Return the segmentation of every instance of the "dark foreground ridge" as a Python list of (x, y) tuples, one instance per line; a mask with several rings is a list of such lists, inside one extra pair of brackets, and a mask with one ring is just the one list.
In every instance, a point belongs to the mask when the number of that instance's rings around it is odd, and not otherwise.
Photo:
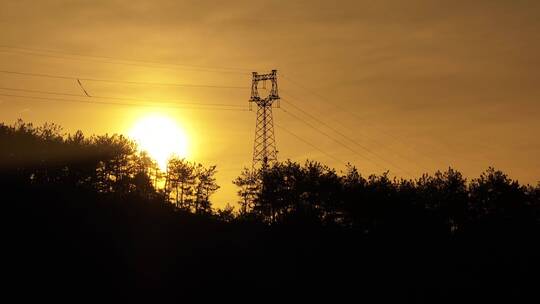
[[(117, 135), (86, 138), (80, 133), (62, 137), (57, 126), (49, 125), (38, 128), (20, 122), (13, 126), (0, 125), (0, 189), (2, 194), (3, 268), (4, 289), (21, 301), (31, 297), (79, 302), (87, 300), (154, 301), (169, 298), (184, 302), (188, 297), (234, 299), (258, 302), (274, 298), (281, 302), (291, 300), (326, 299), (332, 302), (348, 299), (354, 301), (393, 300), (401, 302), (486, 302), (495, 300), (516, 303), (536, 294), (539, 269), (540, 186), (522, 186), (492, 167), (479, 177), (468, 182), (453, 169), (414, 180), (390, 180), (387, 175), (364, 177), (352, 166), (343, 175), (313, 161), (302, 165), (290, 162), (276, 164), (264, 174), (242, 173), (235, 182), (239, 186), (240, 202), (239, 212), (212, 209), (209, 197), (217, 187), (212, 178), (214, 169), (178, 161), (170, 165), (179, 173), (162, 175), (123, 138)], [(164, 189), (155, 189), (157, 177), (168, 181)]]

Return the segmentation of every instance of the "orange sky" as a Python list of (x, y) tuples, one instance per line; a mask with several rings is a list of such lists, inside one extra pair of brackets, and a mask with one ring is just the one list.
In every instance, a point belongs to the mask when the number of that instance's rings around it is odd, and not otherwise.
[[(274, 109), (275, 122), (313, 144), (316, 149), (280, 129), (275, 130), (280, 159), (301, 160), (308, 158), (342, 169), (344, 165), (333, 158), (356, 164), (364, 173), (381, 172), (385, 167), (396, 175), (407, 177), (452, 166), (473, 177), (492, 164), (524, 183), (536, 183), (540, 178), (540, 101), (540, 1), (408, 1), (191, 1), (20, 1), (2, 1), (0, 44), (0, 70), (84, 78), (147, 82), (200, 84), (249, 88), (252, 69), (262, 73), (277, 68), (283, 109)], [(219, 167), (218, 181), (222, 188), (213, 198), (217, 206), (236, 201), (235, 188), (231, 182), (243, 166), (250, 166), (255, 123), (255, 112), (146, 107), (57, 102), (0, 95), (0, 121), (11, 123), (19, 118), (36, 123), (51, 121), (62, 125), (69, 133), (81, 128), (86, 133), (127, 133), (135, 121), (151, 113), (165, 113), (178, 121), (190, 136), (194, 160)], [(148, 103), (173, 99), (193, 103), (211, 103), (247, 107), (250, 91), (242, 88), (194, 88), (82, 81), (91, 95), (148, 99)], [(74, 80), (0, 73), (0, 94), (84, 100), (85, 98), (16, 91), (7, 89), (37, 90), (70, 94), (83, 94)], [(56, 53), (5, 48), (5, 46), (60, 51)], [(305, 116), (294, 107), (306, 109), (313, 117)], [(65, 53), (113, 58), (71, 56)], [(330, 134), (340, 145), (320, 133)], [(318, 130), (294, 117), (301, 117)], [(140, 61), (163, 62), (159, 65)], [(333, 127), (329, 130), (321, 121)]]

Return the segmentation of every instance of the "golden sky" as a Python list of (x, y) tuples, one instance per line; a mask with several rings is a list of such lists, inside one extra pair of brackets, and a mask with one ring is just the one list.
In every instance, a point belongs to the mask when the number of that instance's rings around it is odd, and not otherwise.
[[(154, 83), (198, 84), (233, 88), (162, 86), (82, 80), (85, 88), (94, 96), (146, 99), (146, 103), (179, 100), (187, 103), (226, 104), (238, 109), (247, 109), (252, 70), (262, 72), (277, 68), (282, 108), (273, 110), (276, 123), (310, 143), (304, 143), (282, 129), (275, 129), (280, 159), (304, 160), (310, 158), (343, 170), (342, 161), (350, 161), (367, 174), (388, 169), (395, 175), (408, 177), (452, 166), (472, 178), (491, 165), (503, 170), (523, 183), (536, 183), (540, 178), (540, 13), (539, 1), (217, 1), (123, 1), (3, 1), (0, 13), (0, 70), (88, 79), (102, 79)], [(212, 199), (217, 206), (235, 202), (235, 188), (231, 182), (243, 166), (250, 166), (255, 124), (255, 112), (225, 111), (216, 106), (206, 109), (121, 106), (109, 104), (73, 103), (5, 96), (16, 95), (64, 99), (89, 100), (84, 98), (18, 91), (12, 89), (34, 90), (70, 94), (83, 94), (73, 79), (38, 77), (0, 72), (0, 121), (11, 123), (19, 118), (39, 124), (48, 121), (60, 124), (69, 132), (80, 129), (87, 133), (127, 133), (136, 121), (150, 114), (161, 113), (173, 117), (189, 136), (191, 159), (208, 165), (218, 164), (218, 181), (222, 188)], [(306, 110), (311, 116), (301, 113), (296, 107)]]

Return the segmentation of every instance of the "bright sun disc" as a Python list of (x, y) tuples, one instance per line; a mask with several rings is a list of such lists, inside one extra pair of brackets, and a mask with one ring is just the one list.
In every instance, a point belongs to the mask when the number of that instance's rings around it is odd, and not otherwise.
[(188, 148), (187, 137), (182, 129), (174, 120), (164, 116), (157, 115), (145, 117), (137, 121), (128, 134), (137, 144), (140, 150), (145, 151), (155, 160), (161, 169), (165, 169), (169, 158), (174, 155), (184, 158), (188, 153)]

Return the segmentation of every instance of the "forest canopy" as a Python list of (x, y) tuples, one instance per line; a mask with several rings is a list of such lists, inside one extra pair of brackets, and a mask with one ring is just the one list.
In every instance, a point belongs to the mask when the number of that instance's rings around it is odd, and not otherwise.
[(390, 178), (388, 173), (364, 176), (355, 166), (349, 164), (343, 173), (320, 163), (309, 160), (302, 164), (290, 161), (276, 163), (265, 170), (252, 171), (245, 168), (233, 182), (238, 188), (239, 201), (237, 208), (229, 205), (223, 209), (212, 209), (211, 195), (219, 189), (215, 177), (218, 167), (214, 165), (207, 166), (175, 157), (170, 158), (165, 172), (144, 152), (138, 151), (135, 143), (122, 135), (94, 135), (87, 137), (81, 131), (64, 135), (60, 126), (48, 123), (38, 127), (20, 120), (13, 125), (0, 124), (0, 167), (4, 185), (15, 183), (69, 189), (75, 188), (102, 194), (133, 195), (168, 203), (178, 210), (232, 220), (253, 220), (268, 224), (288, 223), (317, 225), (356, 229), (369, 233), (389, 229), (397, 229), (402, 232), (438, 231), (442, 233), (456, 233), (480, 223), (509, 222), (532, 225), (540, 221), (540, 185), (521, 185), (503, 172), (490, 167), (478, 177), (468, 180), (458, 171), (452, 168), (429, 175), (425, 174), (416, 179), (404, 179)]

